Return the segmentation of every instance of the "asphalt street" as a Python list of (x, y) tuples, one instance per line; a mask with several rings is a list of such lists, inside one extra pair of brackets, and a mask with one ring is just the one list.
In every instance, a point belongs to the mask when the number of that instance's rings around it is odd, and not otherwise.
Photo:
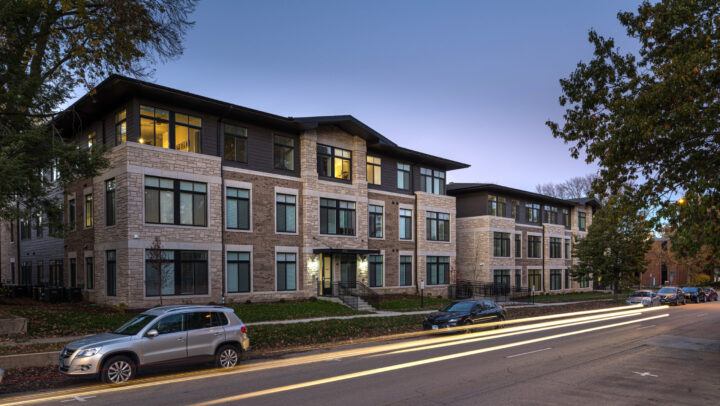
[(528, 405), (615, 405), (720, 404), (720, 302), (657, 309), (639, 314), (604, 313), (575, 316), (575, 320), (540, 320), (523, 326), (509, 325), (502, 329), (465, 334), (436, 334), (418, 338), (339, 348), (294, 355), (275, 360), (255, 360), (230, 371), (205, 370), (137, 380), (128, 386), (110, 387), (89, 383), (81, 389), (0, 398), (0, 404), (107, 405), (183, 405), (240, 404), (263, 405), (410, 405), (441, 404), (465, 405), (494, 404)]

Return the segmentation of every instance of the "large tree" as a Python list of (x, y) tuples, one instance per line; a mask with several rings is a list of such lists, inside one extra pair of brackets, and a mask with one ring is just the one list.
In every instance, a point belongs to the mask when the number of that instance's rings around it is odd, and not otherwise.
[(573, 254), (577, 261), (570, 269), (571, 274), (576, 281), (592, 279), (598, 280), (601, 284), (611, 286), (616, 297), (623, 288), (637, 283), (639, 275), (646, 271), (647, 260), (646, 255), (651, 247), (653, 239), (651, 222), (647, 220), (646, 213), (638, 206), (636, 198), (629, 192), (624, 194), (612, 196), (608, 198), (602, 209), (597, 212), (593, 217), (586, 236), (574, 244)]
[[(560, 81), (563, 93), (559, 101), (566, 109), (563, 125), (550, 121), (546, 122), (554, 136), (572, 144), (571, 153), (576, 159), (584, 152), (587, 161), (599, 163), (603, 187), (608, 186), (611, 192), (617, 191), (628, 181), (641, 185), (638, 196), (647, 208), (653, 208), (655, 221), (673, 228), (673, 247), (681, 256), (692, 257), (702, 249), (720, 257), (720, 3), (716, 0), (665, 0), (658, 2), (642, 2), (636, 13), (620, 12), (617, 17), (629, 36), (639, 41), (638, 53), (622, 53), (611, 38), (606, 38), (591, 30), (588, 38), (594, 47), (594, 58), (588, 63), (580, 62), (569, 77)], [(684, 196), (683, 204), (677, 205), (679, 196)]]
[[(59, 134), (51, 125), (53, 117), (78, 87), (91, 88), (94, 83), (113, 72), (141, 76), (149, 74), (153, 63), (181, 55), (184, 32), (192, 25), (187, 16), (193, 12), (196, 0), (4, 0), (0, 6), (0, 175), (0, 218), (13, 220), (19, 217), (35, 217), (39, 211), (51, 215), (59, 212), (58, 202), (47, 196), (53, 187), (65, 186), (77, 179), (94, 176), (108, 164), (99, 145), (90, 149), (79, 148), (68, 141), (69, 134)], [(55, 169), (60, 172), (60, 184), (50, 182), (46, 174)]]

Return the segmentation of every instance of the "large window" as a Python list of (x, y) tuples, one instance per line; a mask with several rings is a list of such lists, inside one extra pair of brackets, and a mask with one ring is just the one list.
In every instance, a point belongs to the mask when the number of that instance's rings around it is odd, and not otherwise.
[(126, 110), (124, 109), (115, 114), (114, 122), (115, 120), (115, 145), (119, 145), (127, 141), (127, 117)]
[(277, 253), (277, 290), (280, 291), (296, 290), (296, 254), (292, 253)]
[(354, 202), (320, 198), (320, 234), (343, 235), (355, 235), (355, 221), (356, 219), (355, 204)]
[(242, 127), (228, 124), (224, 124), (224, 159), (243, 163), (247, 163), (247, 129)]
[(376, 205), (369, 205), (369, 237), (374, 238), (383, 238), (383, 207)]
[(412, 210), (406, 209), (399, 209), (399, 239), (406, 240), (412, 240)]
[(564, 242), (565, 259), (570, 259), (571, 257), (571, 250), (570, 239), (565, 239)]
[(493, 270), (493, 283), (496, 285), (500, 285), (499, 288), (505, 289), (509, 289), (510, 285), (510, 270)]
[(539, 291), (543, 289), (542, 282), (542, 270), (528, 270), (528, 289)]
[(510, 233), (494, 232), (493, 245), (493, 256), (498, 257), (510, 257)]
[(551, 269), (550, 272), (550, 290), (558, 290), (562, 289), (562, 270), (558, 269)]
[[(70, 199), (68, 202), (68, 225), (70, 230), (73, 231), (76, 229), (76, 206), (75, 199)], [(28, 226), (28, 230), (29, 230), (29, 224)], [(28, 231), (28, 236), (29, 236), (29, 232)]]
[(89, 290), (94, 289), (94, 266), (93, 257), (85, 257), (85, 288)]
[(564, 275), (564, 285), (565, 289), (569, 289), (570, 287), (570, 272), (567, 268), (563, 271)]
[(545, 216), (544, 221), (545, 223), (554, 224), (558, 224), (558, 208), (553, 206), (545, 205), (544, 208), (544, 214)]
[(296, 232), (296, 195), (276, 194), (276, 232), (292, 233)]
[(162, 285), (162, 295), (204, 295), (208, 293), (208, 256), (207, 251), (160, 250), (146, 250), (146, 267), (145, 284), (147, 296), (159, 296)]
[(488, 214), (493, 216), (497, 216), (504, 217), (506, 214), (506, 198), (493, 195), (488, 195)]
[(449, 283), (449, 257), (429, 256), (426, 259), (426, 283), (429, 285), (437, 285)]
[(145, 222), (152, 224), (169, 224), (199, 226), (206, 226), (207, 196), (207, 185), (203, 183), (145, 176)]
[(250, 230), (250, 191), (247, 189), (232, 188), (228, 187), (226, 191), (227, 197), (227, 229)]
[(527, 221), (531, 222), (536, 223), (540, 221), (540, 204), (526, 203), (526, 213)]
[(368, 155), (367, 158), (367, 182), (370, 184), (381, 185), (381, 158)]
[(578, 212), (578, 227), (580, 231), (585, 231), (586, 229), (586, 213), (584, 212)]
[(449, 218), (450, 220), (450, 215), (446, 213), (431, 212), (427, 211), (426, 214), (426, 237), (428, 241), (449, 241), (450, 237), (450, 231), (449, 229), (450, 225)]
[[(23, 240), (27, 240), (31, 238), (31, 226), (29, 221), (27, 220), (20, 220), (20, 239)], [(74, 200), (70, 201), (74, 204)]]
[(70, 287), (76, 287), (77, 277), (77, 262), (76, 258), (70, 258), (69, 260), (70, 274)]
[(155, 108), (150, 106), (140, 105), (140, 125), (141, 129), (138, 143), (151, 145), (166, 148), (170, 148), (169, 119), (169, 111)]
[(399, 163), (397, 165), (397, 188), (404, 190), (410, 190), (411, 178), (411, 168), (409, 164)]
[(250, 292), (250, 252), (227, 252), (227, 289), (228, 293)]
[(177, 113), (175, 115), (175, 148), (176, 150), (200, 153), (201, 151), (201, 141), (202, 119), (199, 117)]
[(274, 135), (274, 168), (293, 171), (294, 169), (294, 153), (295, 143), (293, 138), (278, 135)]
[(516, 221), (519, 220), (520, 208), (520, 204), (518, 200), (511, 200), (511, 215)]
[(116, 296), (116, 284), (117, 280), (116, 269), (116, 251), (110, 250), (106, 252), (106, 296)]
[(567, 209), (562, 209), (563, 217), (563, 223), (566, 227), (570, 227), (570, 219), (569, 210)]
[(317, 147), (317, 155), (318, 175), (322, 177), (334, 178), (349, 181), (351, 180), (351, 170), (352, 166), (351, 157), (351, 151), (339, 148), (318, 144)]
[(588, 288), (589, 286), (589, 278), (583, 276), (579, 282), (579, 287), (582, 288)]
[(519, 291), (521, 289), (522, 285), (521, 278), (522, 280), (522, 272), (520, 269), (516, 269), (518, 270), (515, 270), (514, 275), (515, 276), (514, 285), (515, 289)]
[(541, 236), (528, 236), (528, 258), (541, 258)]
[(105, 182), (105, 212), (106, 226), (114, 226), (116, 223), (116, 209), (115, 196), (116, 184), (114, 179), (110, 179)]
[(36, 237), (38, 238), (42, 238), (44, 233), (43, 232), (43, 217), (42, 213), (38, 213), (36, 217), (35, 226), (36, 224)]
[(445, 184), (445, 171), (433, 170), (426, 168), (420, 168), (421, 180), (421, 191), (429, 193), (438, 194), (444, 194)]
[(520, 258), (522, 257), (522, 253), (521, 246), (522, 235), (520, 234), (515, 234), (515, 256), (516, 258)]
[(383, 287), (383, 255), (370, 255), (368, 261), (368, 267), (370, 287)]
[(413, 256), (400, 256), (399, 261), (400, 265), (399, 286), (411, 286), (413, 283), (413, 277), (412, 268)]
[(89, 228), (93, 226), (93, 195), (91, 194), (87, 194), (89, 195), (85, 195), (85, 228)]
[(560, 238), (550, 237), (550, 258), (562, 258), (562, 239)]

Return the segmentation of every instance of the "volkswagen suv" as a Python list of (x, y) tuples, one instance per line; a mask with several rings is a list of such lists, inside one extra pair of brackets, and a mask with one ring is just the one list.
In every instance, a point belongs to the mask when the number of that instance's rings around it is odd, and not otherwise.
[(177, 361), (203, 361), (214, 360), (217, 367), (230, 368), (238, 364), (241, 354), (249, 349), (249, 340), (246, 326), (234, 313), (233, 309), (220, 306), (208, 306), (179, 305), (157, 307), (137, 315), (111, 333), (106, 333), (90, 336), (70, 343), (60, 352), (59, 369), (61, 373), (74, 376), (97, 375), (105, 383), (119, 383), (126, 382), (133, 378), (139, 369)]

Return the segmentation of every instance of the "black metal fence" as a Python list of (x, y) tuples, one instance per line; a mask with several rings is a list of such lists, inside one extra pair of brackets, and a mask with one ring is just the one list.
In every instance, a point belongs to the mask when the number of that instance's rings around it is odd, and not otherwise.
[(82, 288), (78, 287), (65, 287), (38, 285), (5, 284), (0, 286), (0, 291), (3, 296), (12, 298), (19, 297), (29, 297), (35, 300), (52, 303), (63, 302), (74, 302), (83, 300)]
[(456, 299), (461, 299), (482, 298), (494, 300), (496, 302), (511, 302), (534, 303), (534, 296), (532, 291), (526, 288), (518, 287), (512, 287), (508, 284), (504, 283), (487, 283), (472, 281), (461, 280), (454, 284), (449, 285), (449, 298)]
[(322, 282), (318, 280), (318, 295), (324, 295), (338, 298), (348, 306), (358, 311), (360, 303), (359, 299), (363, 300), (370, 305), (377, 308), (380, 299), (378, 293), (374, 291), (362, 282), (334, 282), (327, 286), (323, 287)]

